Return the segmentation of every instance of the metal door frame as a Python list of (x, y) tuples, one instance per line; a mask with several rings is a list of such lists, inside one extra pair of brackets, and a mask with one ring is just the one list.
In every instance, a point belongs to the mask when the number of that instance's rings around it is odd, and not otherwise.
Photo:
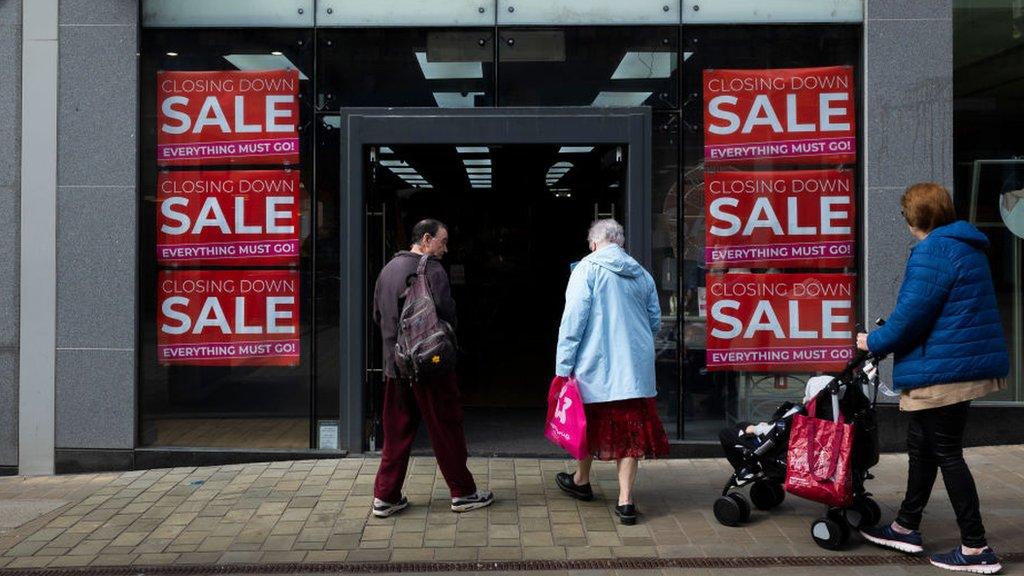
[(341, 108), (340, 209), (341, 298), (340, 327), (340, 408), (339, 447), (353, 453), (363, 452), (365, 415), (364, 316), (368, 307), (365, 293), (364, 230), (365, 199), (363, 151), (368, 145), (422, 144), (484, 145), (493, 144), (623, 144), (628, 146), (626, 184), (627, 248), (633, 257), (649, 268), (651, 255), (651, 112), (649, 108), (610, 108), (570, 107), (526, 108), (505, 108), (451, 109), (427, 108)]

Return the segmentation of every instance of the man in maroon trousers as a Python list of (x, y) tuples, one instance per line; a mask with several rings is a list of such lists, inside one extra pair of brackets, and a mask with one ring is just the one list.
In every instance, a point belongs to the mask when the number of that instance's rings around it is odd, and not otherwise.
[(401, 298), (410, 276), (415, 275), (420, 258), (429, 254), (426, 272), (438, 316), (454, 327), (456, 323), (455, 303), (451, 296), (449, 280), (440, 260), (447, 251), (448, 229), (438, 220), (428, 219), (417, 223), (413, 230), (414, 243), (409, 251), (401, 251), (383, 268), (377, 280), (374, 293), (374, 320), (380, 327), (383, 336), (385, 387), (383, 414), (384, 442), (380, 467), (375, 480), (373, 514), (378, 517), (388, 517), (406, 508), (409, 502), (402, 492), (412, 446), (421, 419), (425, 421), (438, 465), (449, 487), (452, 512), (465, 512), (490, 505), (495, 499), (490, 491), (478, 490), (467, 465), (467, 451), (464, 433), (461, 400), (454, 369), (421, 377), (415, 382), (399, 377), (394, 358), (399, 319), (403, 303)]

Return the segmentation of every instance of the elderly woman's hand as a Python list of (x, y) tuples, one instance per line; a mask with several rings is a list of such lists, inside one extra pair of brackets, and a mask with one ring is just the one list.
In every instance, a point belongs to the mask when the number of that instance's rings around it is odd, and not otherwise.
[(869, 351), (867, 340), (868, 335), (865, 333), (858, 333), (857, 338), (857, 349), (867, 352)]

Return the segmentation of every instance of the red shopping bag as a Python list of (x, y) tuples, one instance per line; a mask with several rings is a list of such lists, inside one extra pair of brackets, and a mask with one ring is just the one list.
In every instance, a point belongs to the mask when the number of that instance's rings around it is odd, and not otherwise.
[(548, 410), (545, 431), (545, 436), (552, 442), (562, 448), (577, 460), (584, 459), (589, 456), (587, 438), (586, 419), (582, 399), (579, 391), (578, 384), (575, 378), (555, 377), (549, 390), (548, 401)]
[(787, 470), (785, 481), (785, 490), (794, 495), (834, 507), (844, 508), (849, 506), (853, 499), (852, 476), (850, 464), (854, 434), (853, 426), (845, 423), (841, 413), (835, 422), (817, 418), (815, 414), (816, 400), (807, 403), (807, 415), (798, 414), (794, 416), (789, 440)]

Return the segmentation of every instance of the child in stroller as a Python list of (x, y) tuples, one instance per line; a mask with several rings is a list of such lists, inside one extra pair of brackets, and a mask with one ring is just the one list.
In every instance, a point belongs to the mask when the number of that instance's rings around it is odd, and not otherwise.
[[(853, 451), (851, 461), (854, 495), (853, 505), (844, 509), (829, 509), (827, 515), (812, 523), (812, 536), (820, 546), (830, 549), (841, 548), (848, 540), (851, 529), (874, 525), (879, 521), (881, 513), (877, 504), (864, 489), (864, 481), (871, 478), (869, 469), (878, 462), (877, 428), (874, 406), (878, 390), (877, 359), (859, 353), (837, 377), (822, 376), (811, 378), (806, 386), (803, 403), (783, 402), (768, 421), (755, 424), (742, 422), (722, 430), (719, 437), (724, 453), (735, 471), (714, 506), (715, 518), (725, 526), (737, 526), (750, 519), (750, 502), (759, 510), (770, 510), (783, 502), (788, 442), (793, 416), (806, 413), (805, 407), (811, 399), (831, 397), (831, 401), (816, 402), (818, 418), (831, 418), (837, 408), (854, 428)], [(733, 489), (750, 485), (750, 501)], [(866, 391), (871, 391), (872, 398), (868, 398)]]

